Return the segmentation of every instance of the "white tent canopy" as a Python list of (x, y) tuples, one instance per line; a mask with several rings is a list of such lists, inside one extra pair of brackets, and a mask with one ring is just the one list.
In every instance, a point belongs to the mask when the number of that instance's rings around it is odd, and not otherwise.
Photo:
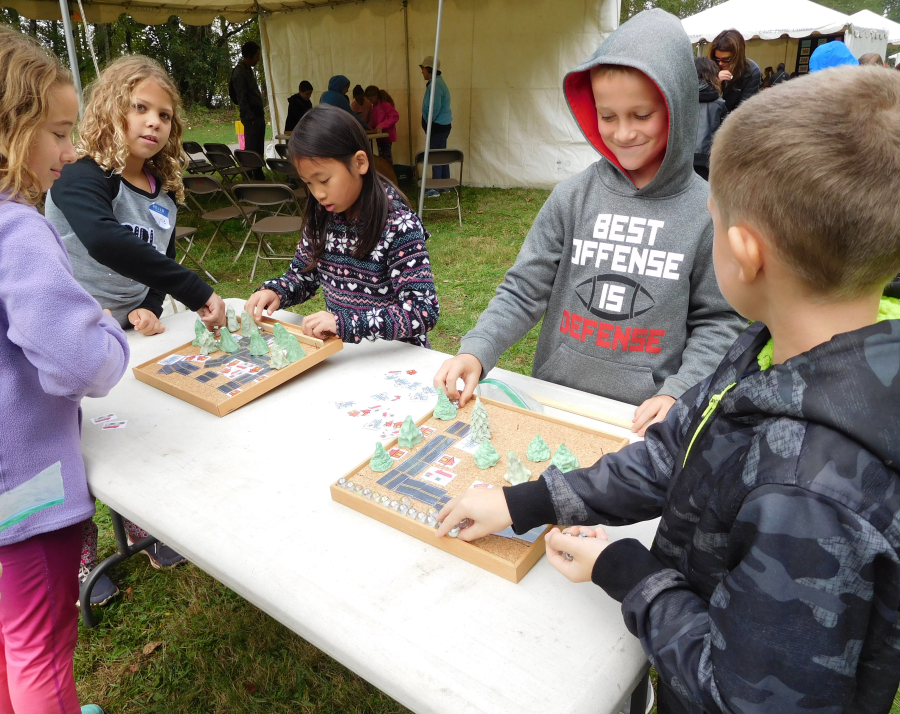
[(756, 38), (767, 40), (777, 39), (785, 35), (792, 38), (806, 37), (815, 33), (825, 35), (843, 32), (851, 22), (847, 15), (807, 0), (730, 0), (682, 20), (683, 25), (692, 42), (711, 42), (722, 30), (734, 28), (738, 30), (747, 41)]
[(887, 40), (889, 44), (897, 45), (900, 44), (900, 24), (877, 14), (869, 10), (862, 10), (850, 16), (850, 20), (857, 26), (877, 29), (882, 30), (888, 34)]
[[(596, 152), (585, 142), (569, 112), (561, 88), (564, 74), (589, 56), (618, 23), (619, 0), (530, 0), (526, 4), (516, 0), (444, 0), (440, 57), (441, 68), (451, 94), (453, 118), (448, 147), (465, 151), (466, 185), (550, 187), (581, 170), (597, 159)], [(332, 75), (343, 74), (354, 84), (375, 84), (392, 94), (400, 116), (394, 154), (397, 163), (412, 163), (414, 153), (425, 148), (425, 134), (421, 129), (421, 109), (425, 86), (417, 65), (434, 51), (438, 0), (264, 0), (249, 5), (245, 0), (93, 0), (85, 3), (85, 17), (89, 22), (109, 22), (126, 12), (140, 22), (158, 25), (174, 14), (189, 24), (207, 24), (218, 15), (237, 22), (258, 13), (274, 135), (283, 128), (288, 96), (296, 92), (299, 80), (310, 80), (315, 88), (314, 103)], [(26, 17), (58, 20), (64, 0), (4, 0)], [(68, 5), (78, 20), (78, 3), (74, 0)]]

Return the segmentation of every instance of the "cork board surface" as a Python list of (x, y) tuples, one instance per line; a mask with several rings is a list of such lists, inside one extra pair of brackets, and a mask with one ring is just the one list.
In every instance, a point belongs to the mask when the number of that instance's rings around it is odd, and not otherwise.
[[(602, 455), (621, 449), (629, 441), (539, 414), (511, 407), (486, 399), (482, 400), (489, 417), (492, 432), (490, 442), (501, 456), (497, 466), (484, 470), (475, 465), (473, 455), (460, 446), (473, 447), (467, 432), (475, 402), (473, 398), (451, 421), (441, 421), (430, 414), (418, 422), (424, 436), (423, 440), (411, 448), (398, 446), (396, 439), (384, 446), (395, 458), (394, 469), (383, 473), (374, 472), (366, 462), (345, 477), (359, 487), (367, 488), (398, 501), (406, 495), (417, 510), (439, 509), (451, 499), (474, 486), (499, 488), (510, 485), (505, 478), (508, 451), (513, 450), (532, 474), (531, 480), (536, 480), (551, 462), (533, 463), (526, 458), (526, 449), (538, 433), (547, 443), (553, 454), (562, 442), (578, 459), (581, 467), (595, 463)], [(519, 563), (535, 545), (522, 540), (490, 535), (469, 544), (511, 563)], [(423, 475), (435, 469), (451, 474), (453, 479), (439, 485)], [(421, 482), (429, 485), (428, 499), (415, 498), (412, 494)], [(416, 459), (417, 454), (427, 454), (426, 458)], [(421, 523), (421, 529), (434, 530)], [(433, 474), (442, 482), (440, 473)], [(410, 474), (406, 480), (401, 480), (406, 473)], [(435, 501), (433, 496), (444, 494)], [(402, 472), (392, 477), (396, 470)]]
[(206, 356), (201, 355), (200, 348), (188, 342), (134, 368), (135, 375), (138, 379), (213, 413), (222, 416), (313, 366), (342, 347), (341, 340), (334, 338), (324, 341), (304, 336), (298, 326), (264, 317), (258, 326), (261, 334), (271, 348), (273, 340), (272, 327), (278, 322), (297, 338), (307, 356), (279, 371), (270, 366), (271, 355), (252, 356), (249, 349), (250, 340), (236, 332), (232, 334), (240, 349), (232, 354), (218, 350)]

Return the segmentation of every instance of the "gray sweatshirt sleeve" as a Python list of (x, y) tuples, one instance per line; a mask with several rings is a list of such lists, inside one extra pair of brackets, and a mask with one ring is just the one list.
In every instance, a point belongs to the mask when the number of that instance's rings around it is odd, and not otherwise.
[(479, 318), (476, 326), (462, 338), (459, 352), (474, 355), (482, 365), (482, 378), (496, 366), (500, 356), (533, 328), (545, 313), (558, 269), (566, 235), (574, 230), (566, 224), (566, 214), (561, 208), (557, 190), (555, 188), (538, 214), (513, 265), (506, 274), (495, 295)]
[(690, 388), (714, 372), (724, 355), (739, 335), (748, 325), (747, 321), (733, 310), (722, 295), (717, 282), (712, 257), (713, 229), (711, 220), (709, 226), (698, 244), (694, 268), (690, 278), (690, 298), (687, 319), (687, 342), (683, 352), (681, 365), (677, 372), (665, 379), (659, 393), (678, 399)]

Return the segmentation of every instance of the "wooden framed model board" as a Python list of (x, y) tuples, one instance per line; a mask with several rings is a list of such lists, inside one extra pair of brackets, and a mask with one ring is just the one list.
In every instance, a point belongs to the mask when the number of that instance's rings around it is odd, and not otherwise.
[[(250, 340), (236, 332), (231, 334), (240, 346), (237, 351), (230, 353), (219, 350), (203, 356), (199, 347), (189, 342), (135, 367), (133, 373), (137, 379), (220, 417), (224, 416), (291, 379), (342, 349), (343, 343), (337, 336), (322, 340), (305, 336), (298, 326), (263, 316), (257, 327), (270, 350), (269, 354), (255, 356), (250, 353)], [(271, 350), (273, 346), (273, 329), (276, 324), (280, 324), (299, 341), (306, 356), (280, 369), (271, 367)]]
[(526, 452), (535, 435), (540, 435), (554, 454), (563, 443), (583, 467), (591, 465), (603, 455), (621, 449), (629, 440), (484, 398), (481, 402), (488, 415), (491, 429), (490, 442), (501, 457), (496, 465), (484, 470), (476, 466), (473, 454), (479, 445), (470, 435), (474, 399), (458, 411), (455, 418), (445, 421), (428, 414), (417, 423), (424, 439), (411, 447), (400, 447), (396, 438), (384, 447), (395, 463), (386, 473), (373, 471), (367, 460), (331, 486), (332, 499), (338, 502), (511, 581), (519, 582), (546, 550), (543, 537), (549, 526), (530, 532), (533, 543), (514, 536), (509, 528), (505, 536), (491, 535), (470, 543), (451, 537), (435, 538), (435, 516), (448, 501), (470, 488), (500, 488), (509, 484), (505, 479), (508, 451), (515, 452), (535, 480), (551, 463), (549, 459), (535, 463), (526, 458)]

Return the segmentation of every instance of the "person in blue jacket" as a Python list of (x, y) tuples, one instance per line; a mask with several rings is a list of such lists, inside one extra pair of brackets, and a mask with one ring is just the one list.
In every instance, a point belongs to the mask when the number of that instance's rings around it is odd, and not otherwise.
[(318, 104), (327, 104), (335, 106), (345, 110), (357, 119), (364, 128), (369, 129), (356, 114), (352, 109), (347, 95), (351, 82), (345, 75), (335, 75), (328, 81), (328, 89), (322, 95)]
[(846, 65), (858, 65), (859, 63), (845, 43), (839, 40), (837, 41), (832, 41), (817, 47), (810, 57), (809, 68), (810, 72)]
[[(433, 56), (427, 56), (420, 65), (423, 76), (427, 83), (423, 101), (422, 118), (422, 128), (427, 132), (430, 96), (432, 86), (436, 87), (434, 99), (432, 128), (429, 149), (443, 149), (447, 147), (447, 140), (451, 130), (452, 115), (449, 89), (441, 75), (440, 64), (438, 60), (436, 76), (434, 75)], [(450, 178), (450, 172), (449, 165), (432, 166), (432, 179)], [(427, 197), (439, 196), (440, 190), (431, 189), (426, 192)]]

